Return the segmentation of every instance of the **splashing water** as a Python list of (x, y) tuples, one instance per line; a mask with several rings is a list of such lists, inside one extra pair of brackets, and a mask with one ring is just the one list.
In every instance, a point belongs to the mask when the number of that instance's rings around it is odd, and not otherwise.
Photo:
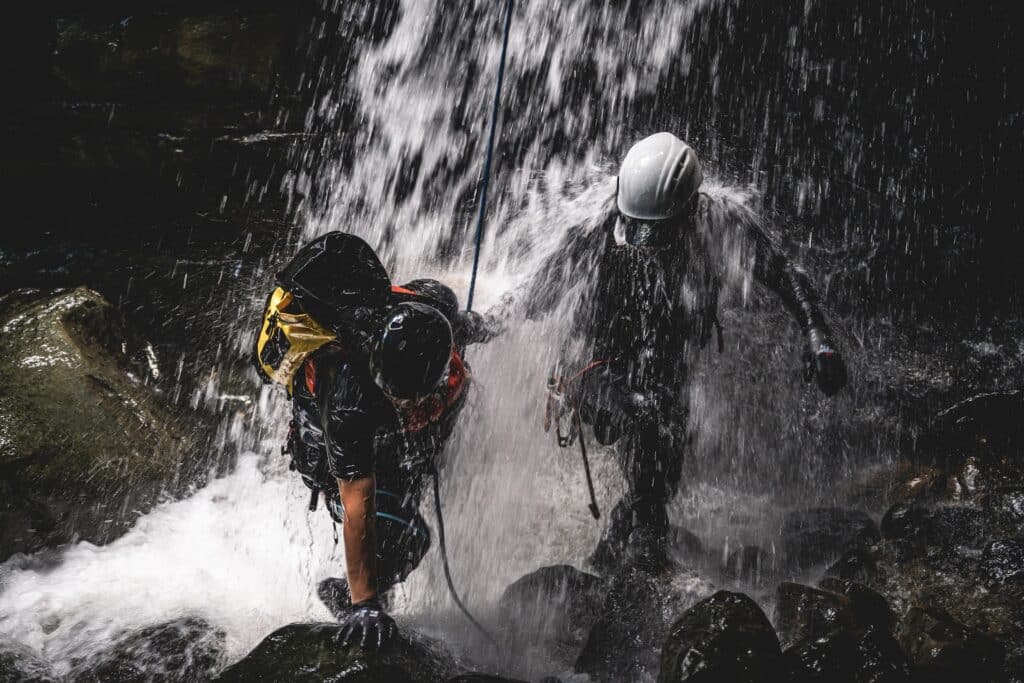
[[(164, 504), (141, 518), (129, 534), (103, 548), (81, 543), (51, 559), (18, 558), (4, 565), (0, 598), (0, 636), (28, 645), (66, 669), (72, 659), (100, 648), (121, 631), (196, 613), (228, 634), (230, 659), (238, 658), (270, 631), (288, 622), (329, 618), (314, 594), (318, 579), (341, 573), (343, 565), (325, 513), (306, 512), (307, 491), (274, 454), (286, 420), (283, 399), (264, 396), (252, 421), (274, 426), (257, 451), (242, 457), (236, 470), (185, 500)], [(407, 0), (387, 40), (365, 48), (348, 82), (323, 89), (307, 120), (309, 134), (355, 151), (352, 160), (299, 148), (290, 184), (306, 238), (337, 228), (359, 233), (378, 249), (396, 281), (435, 275), (464, 295), (468, 282), (471, 223), (492, 84), (498, 58), (501, 3), (473, 3), (460, 13), (443, 12), (436, 4)], [(684, 31), (704, 2), (670, 3), (634, 14), (634, 3), (604, 4), (534, 0), (519, 4), (514, 20), (506, 95), (495, 190), (490, 204), (479, 295), (482, 310), (532, 275), (542, 260), (559, 246), (563, 228), (594, 217), (615, 189), (607, 170), (635, 133), (617, 124), (623, 107), (642, 94), (654, 94), (683, 49)], [(540, 428), (546, 376), (574, 307), (570, 291), (558, 311), (542, 320), (518, 325), (499, 340), (468, 351), (477, 385), (446, 452), (442, 488), (453, 572), (465, 602), (486, 612), (509, 583), (534, 568), (553, 563), (582, 564), (601, 534), (586, 508), (586, 492), (576, 451), (561, 451)], [(714, 543), (729, 538), (750, 541), (771, 533), (782, 505), (825, 495), (819, 467), (822, 445), (841, 441), (825, 427), (856, 398), (821, 405), (795, 378), (796, 334), (773, 318), (757, 322), (743, 307), (758, 300), (739, 276), (728, 313), (730, 355), (707, 358), (691, 387), (700, 444), (688, 458), (687, 477), (695, 481), (675, 504), (672, 516)], [(435, 551), (401, 589), (401, 618), (459, 641), (469, 634), (448, 599)], [(595, 468), (599, 502), (607, 512), (623, 487), (612, 460), (597, 453)], [(339, 111), (354, 90), (360, 112), (353, 130), (339, 130)], [(757, 208), (752, 194), (718, 184), (718, 191)], [(810, 488), (791, 487), (791, 471), (802, 470)], [(848, 445), (831, 454), (846, 467)], [(580, 78), (593, 96), (580, 98)], [(500, 157), (502, 147), (517, 149), (515, 156)], [(780, 334), (794, 342), (779, 346)]]

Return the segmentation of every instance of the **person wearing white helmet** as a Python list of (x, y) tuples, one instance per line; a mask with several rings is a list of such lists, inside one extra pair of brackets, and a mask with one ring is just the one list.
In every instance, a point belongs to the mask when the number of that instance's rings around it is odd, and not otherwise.
[(835, 395), (846, 383), (846, 369), (810, 281), (773, 245), (755, 212), (722, 193), (702, 193), (703, 171), (695, 150), (671, 133), (661, 131), (632, 145), (619, 167), (615, 196), (602, 215), (568, 229), (562, 248), (552, 255), (514, 300), (532, 318), (553, 310), (567, 291), (584, 281), (566, 349), (551, 381), (560, 411), (577, 409), (582, 420), (563, 420), (564, 424), (590, 423), (599, 442), (614, 445), (627, 485), (627, 492), (613, 510), (607, 531), (591, 559), (597, 570), (609, 570), (622, 560), (628, 547), (637, 543), (662, 553), (668, 526), (666, 504), (679, 489), (684, 451), (690, 442), (687, 426), (686, 382), (697, 353), (715, 336), (723, 343), (716, 311), (722, 282), (735, 274), (738, 261), (753, 278), (775, 292), (799, 325), (807, 341), (806, 366), (825, 396)]

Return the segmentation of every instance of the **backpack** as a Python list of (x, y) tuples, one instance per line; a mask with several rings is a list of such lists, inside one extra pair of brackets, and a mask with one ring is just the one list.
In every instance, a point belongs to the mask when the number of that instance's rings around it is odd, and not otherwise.
[(358, 236), (335, 231), (326, 234), (304, 246), (275, 278), (277, 286), (267, 299), (253, 354), (253, 363), (264, 382), (284, 385), (291, 396), (294, 377), (309, 355), (330, 342), (339, 341), (346, 345), (358, 345), (367, 335), (377, 314), (389, 301), (392, 289), (389, 276), (372, 248)]

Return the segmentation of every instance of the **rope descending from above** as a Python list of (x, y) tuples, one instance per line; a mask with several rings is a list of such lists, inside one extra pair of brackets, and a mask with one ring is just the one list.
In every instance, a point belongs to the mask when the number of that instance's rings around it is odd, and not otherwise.
[[(487, 195), (492, 164), (498, 119), (513, 9), (513, 0), (507, 0), (504, 25), (503, 40), (491, 117), (489, 134), (484, 167), (481, 180), (480, 200), (478, 218), (475, 236), (474, 257), (466, 310), (472, 311), (476, 283), (481, 252)], [(439, 476), (436, 467), (433, 471), (433, 491), (438, 527), (439, 546), (446, 582), (453, 601), (470, 622), (490, 643), (497, 646), (497, 642), (494, 638), (467, 609), (458, 595), (452, 578), (448, 559), (440, 495)]]
[(513, 0), (507, 0), (502, 49), (499, 65), (484, 167), (481, 180), (480, 199), (478, 218), (475, 236), (475, 247), (471, 278), (467, 299), (466, 311), (472, 311), (476, 283), (481, 252), (487, 198), (499, 112), (513, 8)]

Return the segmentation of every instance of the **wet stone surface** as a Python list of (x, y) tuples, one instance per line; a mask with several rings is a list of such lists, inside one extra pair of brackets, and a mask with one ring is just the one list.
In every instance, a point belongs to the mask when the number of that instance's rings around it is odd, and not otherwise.
[(146, 628), (124, 636), (106, 651), (82, 660), (72, 662), (72, 672), (68, 679), (76, 683), (103, 683), (111, 680), (126, 683), (187, 683), (210, 680), (223, 663), (225, 635), (201, 619), (185, 618)]
[(222, 672), (215, 680), (222, 683), (257, 681), (295, 681), (299, 683), (318, 683), (326, 680), (359, 683), (434, 683), (448, 679), (460, 673), (454, 659), (438, 644), (402, 633), (383, 652), (368, 654), (359, 652), (357, 648), (341, 648), (337, 641), (339, 626), (333, 623), (314, 624), (293, 624), (279, 629), (267, 637), (248, 655)]
[(711, 683), (771, 683), (778, 680), (781, 653), (777, 637), (764, 613), (753, 600), (743, 594), (720, 591), (690, 608), (672, 625), (663, 645), (658, 683), (681, 683), (687, 681)]
[(903, 618), (898, 636), (901, 645), (923, 680), (942, 682), (977, 680), (997, 680), (1002, 671), (1004, 659), (1004, 648), (998, 643), (978, 631), (958, 622), (946, 611), (936, 608), (913, 607)]
[(513, 640), (531, 643), (550, 641), (577, 646), (581, 645), (598, 616), (602, 600), (603, 586), (600, 578), (567, 565), (556, 565), (536, 570), (513, 583), (504, 592), (498, 605), (505, 623), (511, 623)]
[(782, 530), (782, 542), (789, 560), (797, 567), (807, 569), (819, 564), (835, 560), (850, 549), (869, 546), (880, 539), (877, 526), (870, 516), (861, 511), (842, 508), (814, 508), (790, 513), (785, 519)]
[(845, 596), (794, 583), (781, 583), (775, 594), (775, 618), (779, 639), (784, 649), (798, 642), (817, 638), (834, 631), (855, 628), (858, 624), (852, 601)]

